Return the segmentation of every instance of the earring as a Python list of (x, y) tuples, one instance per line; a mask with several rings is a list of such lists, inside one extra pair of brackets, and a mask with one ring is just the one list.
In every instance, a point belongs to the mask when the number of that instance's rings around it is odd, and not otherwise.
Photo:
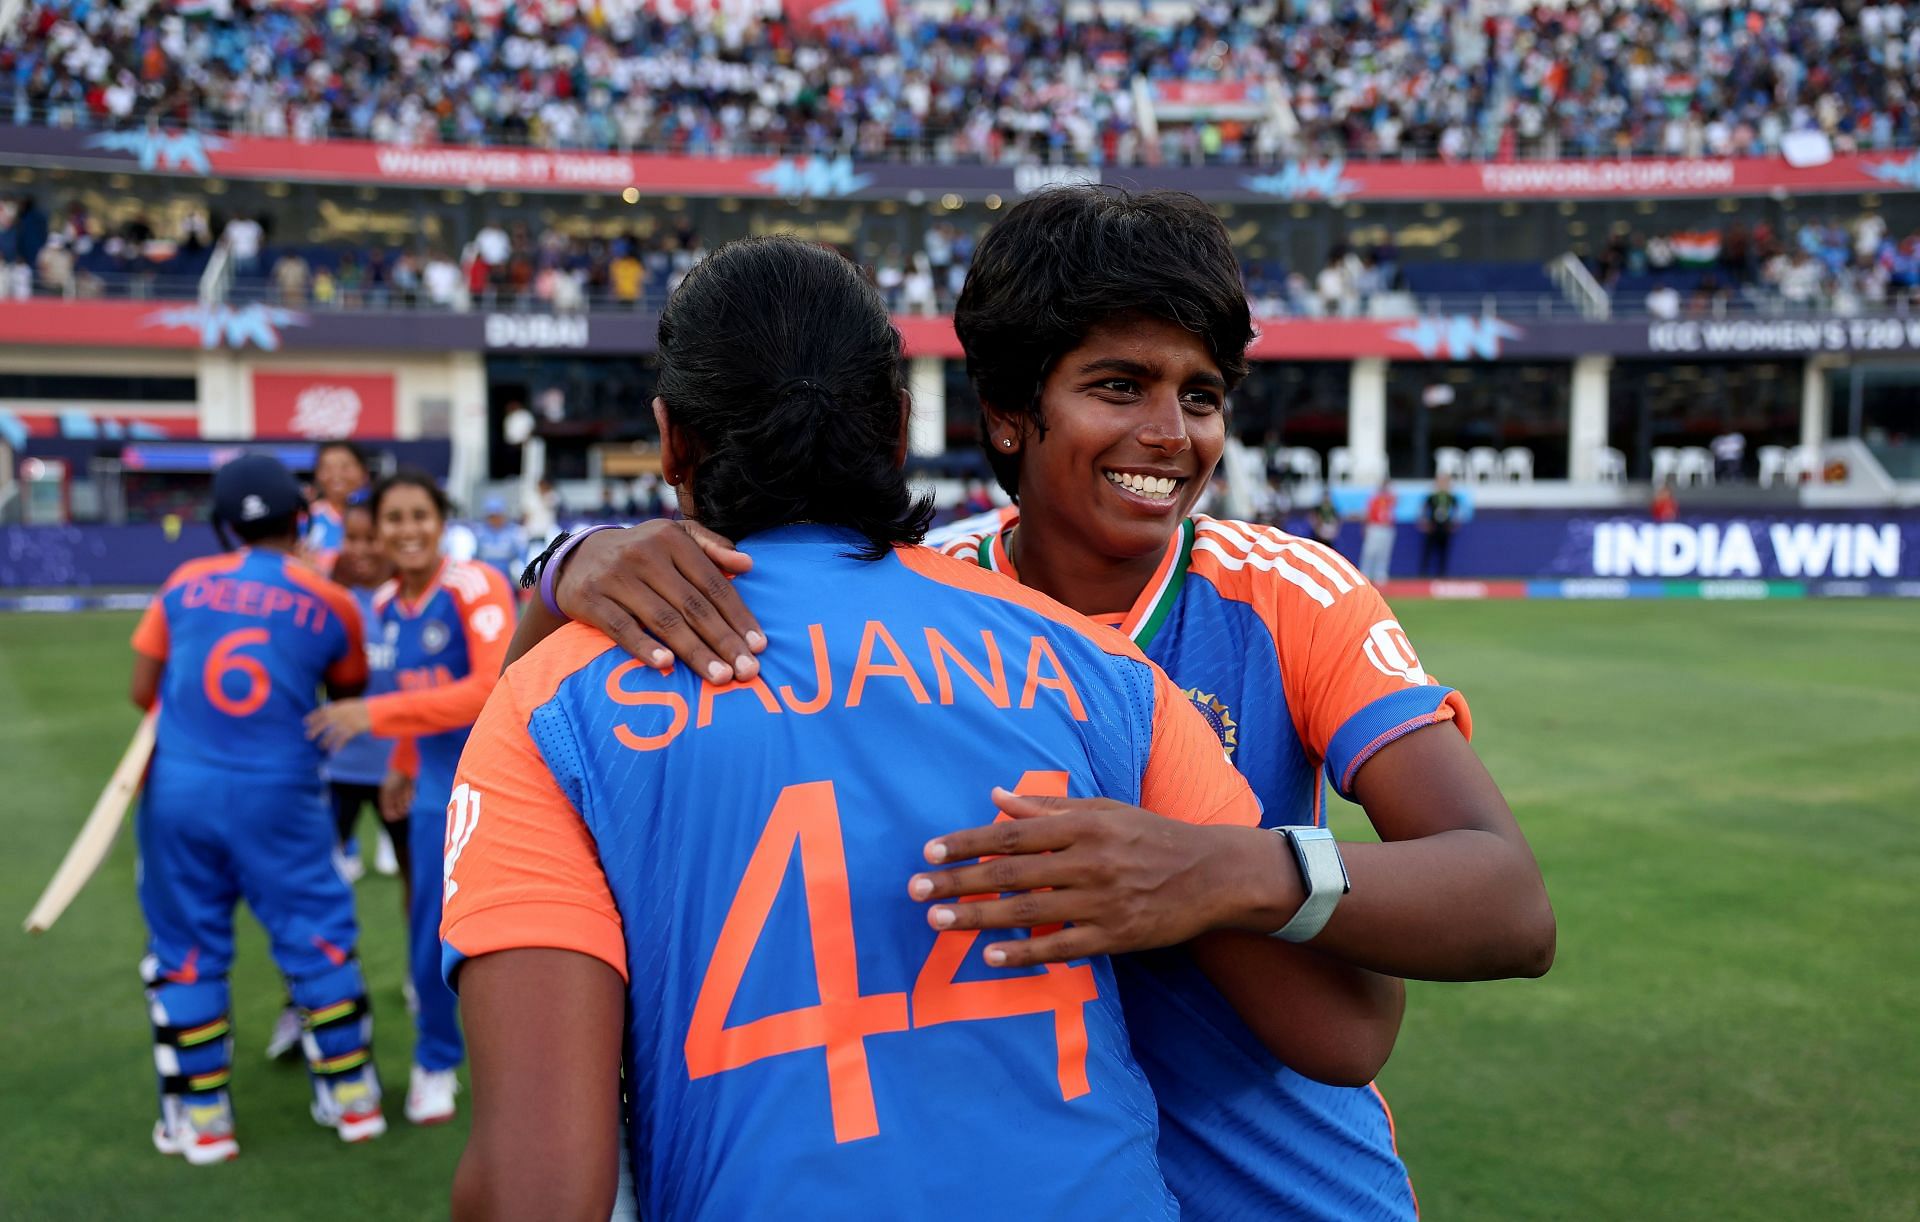
[(1014, 443), (1012, 439), (1003, 437), (1002, 442), (1003, 447), (1009, 449), (1013, 448)]

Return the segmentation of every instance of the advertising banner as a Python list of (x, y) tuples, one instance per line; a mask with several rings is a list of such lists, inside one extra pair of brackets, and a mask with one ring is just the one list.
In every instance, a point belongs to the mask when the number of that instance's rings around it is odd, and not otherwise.
[[(0, 301), (0, 345), (315, 352), (379, 352), (518, 351), (616, 355), (649, 355), (655, 348), (658, 315), (641, 311), (603, 311), (585, 314), (417, 309), (299, 311), (258, 304), (220, 306), (115, 300)], [(1398, 318), (1257, 318), (1258, 334), (1247, 355), (1255, 361), (1349, 360), (1372, 356), (1397, 361), (1472, 362), (1514, 360), (1570, 360), (1588, 354), (1625, 358), (1800, 356), (1824, 353), (1920, 353), (1920, 317), (1782, 319), (1761, 317), (1650, 322), (1597, 322), (1462, 313)], [(900, 315), (894, 319), (909, 356), (957, 358), (962, 354), (949, 317)]]
[(1015, 193), (1019, 179), (1008, 166), (932, 166), (885, 162), (857, 162), (845, 156), (701, 157), (673, 154), (553, 150), (523, 147), (449, 145), (405, 146), (350, 140), (305, 142), (288, 139), (148, 128), (118, 131), (56, 129), (0, 124), (0, 162), (33, 162), (64, 167), (296, 182), (336, 182), (391, 186), (619, 194), (632, 187), (648, 195), (775, 197), (799, 199), (900, 198), (916, 191), (934, 195), (955, 192), (970, 196)]
[[(1867, 510), (1703, 515), (1660, 525), (1641, 517), (1585, 511), (1481, 510), (1457, 532), (1446, 575), (1420, 573), (1422, 536), (1410, 525), (1399, 529), (1388, 594), (1449, 598), (1728, 598), (1920, 596), (1920, 510)], [(187, 523), (171, 534), (162, 525), (0, 526), (0, 587), (156, 586), (181, 561), (218, 550), (205, 525)], [(1359, 555), (1360, 526), (1350, 522), (1336, 544), (1349, 558)]]
[[(1447, 575), (1421, 572), (1423, 536), (1410, 525), (1400, 528), (1390, 570), (1397, 578), (1540, 579), (1562, 583), (1556, 597), (1645, 597), (1645, 583), (1684, 581), (1727, 583), (1724, 596), (1739, 597), (1741, 589), (1772, 581), (1841, 583), (1835, 593), (1874, 593), (1887, 583), (1920, 583), (1920, 511), (1873, 510), (1694, 515), (1675, 523), (1654, 523), (1642, 515), (1580, 511), (1479, 510), (1454, 536)], [(1349, 556), (1357, 557), (1361, 530), (1355, 523), (1344, 530), (1339, 546)], [(1452, 596), (1496, 598), (1500, 594), (1467, 591)], [(1434, 595), (1448, 596), (1444, 585)]]
[(387, 373), (297, 373), (257, 370), (253, 371), (254, 435), (263, 438), (293, 437), (316, 440), (356, 437), (391, 437), (394, 432), (395, 377)]
[(1913, 190), (1920, 187), (1920, 153), (1905, 150), (1868, 154), (1840, 154), (1819, 165), (1794, 166), (1781, 157), (1487, 162), (1296, 160), (1265, 167), (1220, 166), (1113, 168), (1103, 174), (1105, 181), (1148, 189), (1179, 189), (1217, 200), (1307, 202), (1406, 202), (1661, 198)]
[[(1795, 165), (1782, 157), (1484, 162), (1299, 160), (1259, 166), (1032, 167), (918, 164), (827, 156), (698, 157), (664, 153), (571, 151), (504, 146), (394, 146), (354, 140), (301, 141), (180, 129), (76, 130), (0, 124), (0, 161), (277, 181), (344, 182), (379, 185), (619, 194), (631, 187), (649, 195), (880, 199), (953, 193), (969, 198), (1026, 193), (1058, 180), (1101, 181), (1147, 189), (1179, 189), (1222, 201), (1423, 202), (1790, 195), (1920, 189), (1920, 150), (1836, 154), (1822, 163)], [(854, 20), (883, 8), (879, 0), (839, 0), (813, 9), (815, 20)], [(1183, 100), (1239, 90), (1244, 86), (1183, 85), (1174, 90)]]

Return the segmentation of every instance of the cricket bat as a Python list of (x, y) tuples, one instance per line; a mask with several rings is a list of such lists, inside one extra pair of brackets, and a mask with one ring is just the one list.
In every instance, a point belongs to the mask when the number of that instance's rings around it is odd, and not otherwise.
[(128, 807), (140, 785), (153, 751), (157, 708), (146, 713), (122, 757), (67, 854), (26, 919), (24, 929), (35, 935), (49, 930), (107, 858)]

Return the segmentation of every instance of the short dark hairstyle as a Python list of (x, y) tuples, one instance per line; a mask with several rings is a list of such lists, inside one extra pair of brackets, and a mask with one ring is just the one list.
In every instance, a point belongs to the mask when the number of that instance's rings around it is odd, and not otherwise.
[[(1041, 391), (1055, 364), (1101, 322), (1130, 312), (1168, 320), (1201, 336), (1231, 391), (1247, 376), (1246, 349), (1255, 335), (1240, 269), (1224, 224), (1199, 198), (1182, 192), (1131, 192), (1113, 186), (1052, 187), (1017, 204), (979, 243), (953, 318), (980, 405), (1004, 416), (1026, 416), (1044, 434)], [(1001, 487), (1017, 501), (1019, 457), (996, 450), (983, 413), (981, 442)]]
[(857, 554), (869, 560), (923, 538), (933, 514), (931, 499), (912, 495), (899, 457), (904, 389), (901, 340), (879, 295), (854, 265), (835, 252), (789, 237), (766, 237), (727, 242), (694, 267), (668, 301), (659, 325), (657, 390), (673, 423), (694, 439), (692, 494), (700, 522), (735, 539), (795, 521), (850, 527), (868, 540)]
[(371, 461), (365, 449), (355, 442), (347, 439), (333, 439), (319, 443), (314, 454), (314, 463), (316, 471), (323, 456), (330, 450), (338, 450), (347, 453), (364, 473), (370, 476), (372, 472)]
[(382, 503), (388, 493), (398, 487), (413, 487), (425, 491), (432, 500), (443, 521), (452, 518), (454, 508), (453, 503), (432, 476), (420, 469), (403, 467), (384, 477), (373, 486), (368, 502), (377, 523)]
[(225, 523), (243, 543), (251, 544), (266, 540), (298, 537), (300, 514), (292, 513), (263, 518), (251, 521), (238, 521)]

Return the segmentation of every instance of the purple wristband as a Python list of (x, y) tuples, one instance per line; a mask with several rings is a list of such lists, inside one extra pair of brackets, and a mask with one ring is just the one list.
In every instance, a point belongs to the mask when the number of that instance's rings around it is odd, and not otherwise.
[(554, 583), (564, 561), (575, 548), (586, 538), (599, 531), (618, 528), (609, 524), (600, 524), (587, 527), (571, 535), (549, 559), (539, 579), (539, 594), (544, 605), (556, 618), (571, 619), (556, 605)]

